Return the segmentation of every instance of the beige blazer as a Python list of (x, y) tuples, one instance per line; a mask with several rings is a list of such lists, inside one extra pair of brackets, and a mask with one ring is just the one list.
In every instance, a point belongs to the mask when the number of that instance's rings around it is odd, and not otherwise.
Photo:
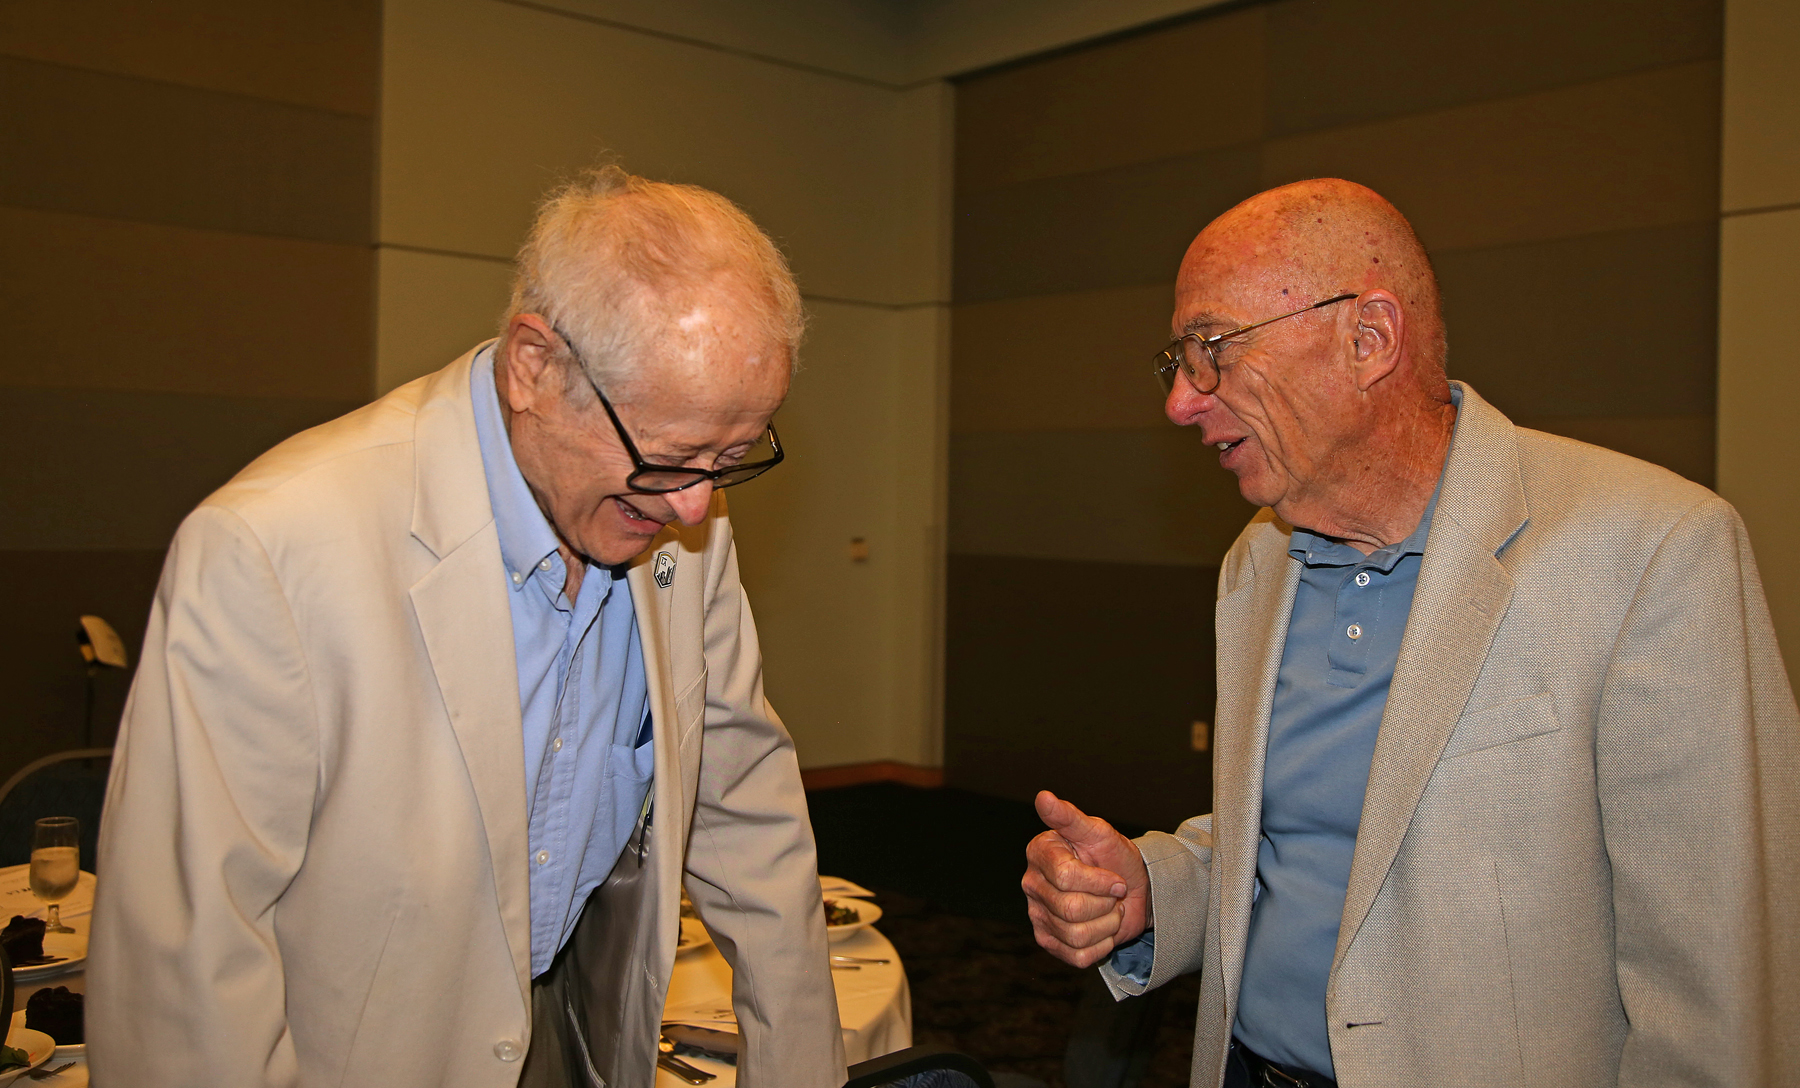
[[(117, 749), (100, 839), (101, 867), (89, 966), (89, 1040), (96, 1082), (150, 1086), (513, 1086), (530, 1039), (527, 811), (518, 689), (502, 563), (469, 400), (472, 353), (352, 414), (292, 438), (253, 463), (185, 519), (167, 559)], [(703, 526), (662, 534), (629, 571), (655, 724), (654, 814), (642, 871), (605, 920), (614, 934), (609, 978), (588, 978), (599, 1074), (612, 1088), (648, 1088), (654, 1077), (654, 1038), (675, 953), (682, 879), (735, 971), (735, 1001), (746, 1047), (739, 1083), (763, 1088), (838, 1088), (845, 1074), (809, 821), (791, 741), (763, 696), (758, 640), (739, 576), (723, 499)]]
[[(1467, 387), (1372, 766), (1325, 1007), (1336, 1077), (1347, 1088), (1442, 1085), (1792, 1085), (1800, 1073), (1800, 914), (1800, 728), (1747, 539), (1734, 509), (1709, 491), (1641, 461), (1565, 439), (1519, 429)], [(1151, 873), (1156, 932), (1152, 987), (1188, 971), (1202, 974), (1191, 1084), (1219, 1085), (1238, 997), (1255, 881), (1264, 758), (1272, 697), (1299, 572), (1287, 552), (1291, 530), (1265, 509), (1247, 527), (1221, 567), (1217, 613), (1218, 685), (1214, 813), (1139, 841)], [(1116, 993), (1140, 989), (1107, 971)]]

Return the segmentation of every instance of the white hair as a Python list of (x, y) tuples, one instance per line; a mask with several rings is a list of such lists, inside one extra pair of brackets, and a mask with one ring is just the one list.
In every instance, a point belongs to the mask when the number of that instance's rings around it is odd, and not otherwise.
[(618, 397), (643, 372), (642, 363), (669, 333), (674, 316), (703, 296), (725, 292), (747, 301), (754, 334), (785, 348), (789, 368), (796, 367), (806, 322), (800, 296), (784, 256), (769, 237), (729, 199), (697, 186), (648, 181), (612, 164), (588, 170), (547, 195), (516, 258), (512, 297), (505, 320), (526, 312), (541, 314), (570, 338), (595, 383)]

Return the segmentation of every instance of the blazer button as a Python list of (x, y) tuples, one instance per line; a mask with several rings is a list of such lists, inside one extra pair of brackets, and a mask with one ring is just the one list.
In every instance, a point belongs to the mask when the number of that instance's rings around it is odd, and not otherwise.
[(501, 1061), (508, 1062), (518, 1061), (523, 1055), (524, 1050), (519, 1041), (512, 1039), (503, 1039), (495, 1044), (493, 1048), (494, 1053)]

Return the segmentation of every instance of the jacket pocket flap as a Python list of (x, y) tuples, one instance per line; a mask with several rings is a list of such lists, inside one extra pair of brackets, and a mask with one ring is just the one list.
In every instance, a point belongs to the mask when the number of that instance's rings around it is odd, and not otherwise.
[(1483, 707), (1465, 714), (1457, 724), (1440, 758), (1450, 759), (1560, 731), (1562, 727), (1557, 717), (1554, 696), (1547, 691), (1522, 700)]

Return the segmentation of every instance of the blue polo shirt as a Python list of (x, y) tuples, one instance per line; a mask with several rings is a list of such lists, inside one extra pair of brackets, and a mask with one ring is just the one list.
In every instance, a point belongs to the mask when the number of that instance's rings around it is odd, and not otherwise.
[(1266, 754), (1256, 889), (1234, 1034), (1255, 1052), (1275, 1061), (1333, 1075), (1324, 1005), (1374, 750), (1410, 609), (1437, 499), (1435, 492), (1417, 527), (1406, 539), (1365, 556), (1352, 546), (1297, 528), (1288, 552), (1302, 567), (1275, 689)]

